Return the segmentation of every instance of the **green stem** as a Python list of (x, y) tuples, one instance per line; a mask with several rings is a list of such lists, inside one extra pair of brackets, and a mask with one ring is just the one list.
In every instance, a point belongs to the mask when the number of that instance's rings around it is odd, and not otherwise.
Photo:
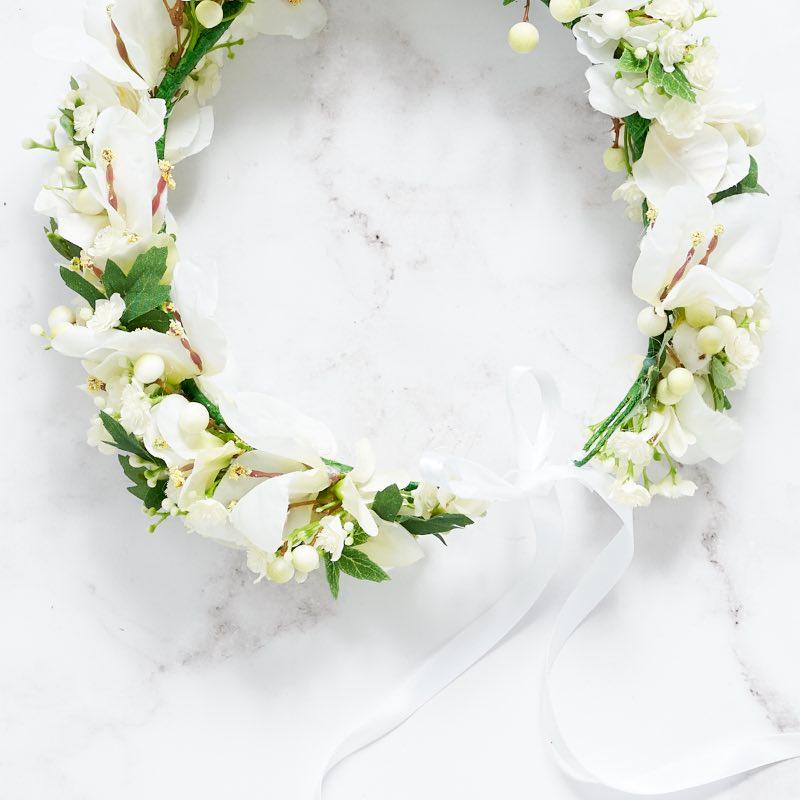
[(189, 47), (175, 67), (168, 68), (162, 81), (155, 93), (155, 97), (166, 101), (167, 111), (164, 134), (157, 144), (157, 151), (159, 159), (164, 158), (166, 134), (170, 114), (176, 101), (176, 95), (186, 79), (195, 68), (201, 59), (213, 48), (228, 29), (236, 17), (248, 4), (249, 0), (235, 0), (226, 4), (230, 12), (219, 25), (210, 29), (205, 29), (194, 40), (189, 42)]

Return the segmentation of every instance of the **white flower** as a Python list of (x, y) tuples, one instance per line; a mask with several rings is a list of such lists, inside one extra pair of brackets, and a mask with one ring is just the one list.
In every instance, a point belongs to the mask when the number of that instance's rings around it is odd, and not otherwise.
[(623, 200), (627, 205), (626, 213), (629, 219), (633, 221), (641, 221), (642, 217), (642, 204), (645, 198), (643, 193), (633, 179), (629, 178), (613, 191), (612, 196), (612, 200)]
[(114, 292), (108, 300), (102, 299), (96, 301), (94, 312), (86, 323), (86, 327), (94, 333), (98, 333), (110, 330), (118, 325), (125, 310), (125, 304), (120, 294)]
[(676, 328), (671, 344), (681, 364), (695, 374), (707, 373), (710, 365), (710, 359), (700, 349), (698, 343), (699, 330), (682, 321)]
[(684, 62), (681, 67), (688, 80), (696, 87), (701, 90), (706, 90), (710, 88), (716, 78), (718, 70), (718, 53), (715, 47), (708, 42), (691, 49), (691, 59)]
[(659, 58), (666, 72), (670, 72), (674, 69), (674, 65), (682, 61), (685, 55), (687, 46), (690, 44), (691, 40), (687, 34), (681, 30), (675, 29), (669, 29), (658, 41)]
[(299, 3), (288, 0), (255, 0), (235, 21), (230, 30), (231, 38), (251, 38), (257, 34), (278, 35), (287, 35), (297, 39), (302, 39), (320, 32), (327, 24), (327, 13), (319, 0), (305, 0)]
[(414, 515), (426, 519), (428, 519), (439, 504), (438, 488), (434, 484), (428, 483), (421, 483), (413, 493), (414, 507)]
[(656, 412), (650, 415), (655, 425), (656, 418), (661, 422), (655, 438), (656, 444), (663, 444), (672, 457), (682, 459), (690, 447), (698, 442), (695, 435), (684, 429), (673, 406), (663, 407), (663, 413)]
[(676, 188), (670, 191), (658, 211), (658, 218), (641, 243), (641, 254), (634, 268), (632, 284), (634, 293), (651, 305), (666, 309), (681, 308), (706, 300), (724, 310), (750, 306), (761, 289), (775, 256), (779, 232), (779, 221), (768, 197), (760, 194), (747, 194), (729, 197), (714, 205), (697, 189)]
[(645, 487), (629, 479), (628, 480), (616, 481), (612, 487), (610, 493), (611, 500), (622, 505), (633, 507), (643, 507), (649, 505), (651, 501), (651, 496)]
[(697, 102), (689, 102), (679, 97), (671, 97), (661, 110), (658, 119), (668, 134), (678, 139), (686, 139), (700, 131), (704, 124), (704, 110)]
[(384, 569), (389, 569), (411, 565), (424, 557), (424, 552), (413, 535), (398, 523), (378, 520), (379, 532), (377, 536), (371, 538), (356, 548), (364, 553), (373, 561)]
[(653, 449), (647, 440), (649, 438), (646, 432), (639, 433), (624, 431), (617, 431), (611, 438), (608, 444), (610, 450), (621, 460), (630, 462), (637, 467), (647, 466), (653, 460)]
[(670, 449), (669, 444), (665, 441), (672, 454), (686, 464), (695, 464), (708, 458), (712, 458), (719, 463), (727, 463), (738, 449), (742, 436), (741, 427), (729, 415), (712, 409), (699, 389), (706, 386), (702, 380), (698, 379), (695, 388), (682, 398), (675, 408), (676, 417), (686, 434), (696, 439), (682, 456)]
[(445, 513), (458, 514), (464, 515), (474, 520), (486, 514), (489, 503), (483, 500), (462, 498), (446, 490), (440, 488), (438, 491), (439, 504)]
[(220, 529), (224, 528), (228, 522), (229, 512), (223, 505), (213, 498), (204, 498), (193, 503), (188, 507), (184, 522), (188, 529), (205, 537), (214, 538), (219, 538)]
[(75, 138), (80, 141), (84, 141), (92, 134), (98, 115), (98, 109), (96, 105), (92, 104), (85, 104), (76, 108), (73, 116), (74, 120)]
[(120, 422), (127, 432), (139, 437), (143, 436), (151, 424), (151, 402), (139, 382), (134, 380), (126, 386), (122, 393), (120, 409)]
[(578, 51), (594, 64), (608, 63), (613, 60), (615, 51), (619, 43), (618, 40), (611, 39), (604, 31), (601, 24), (602, 18), (596, 14), (590, 14), (585, 16), (573, 26), (572, 31), (576, 38)]
[(220, 65), (211, 58), (206, 58), (200, 67), (192, 74), (191, 78), (187, 80), (187, 86), (191, 87), (196, 95), (198, 103), (202, 106), (207, 104), (211, 99), (217, 95), (221, 87), (221, 70)]
[(690, 25), (694, 20), (694, 12), (690, 0), (652, 0), (646, 5), (645, 10), (648, 15), (655, 19), (659, 19), (669, 24), (675, 24), (685, 26)]
[(669, 474), (660, 481), (654, 484), (650, 487), (650, 491), (653, 496), (660, 495), (671, 499), (675, 499), (694, 496), (698, 486), (691, 481), (679, 478), (679, 476), (673, 474)]
[(741, 370), (749, 370), (755, 367), (758, 361), (760, 354), (760, 348), (753, 339), (750, 333), (744, 328), (737, 328), (728, 338), (725, 347), (725, 351), (730, 362), (737, 368)]
[(340, 559), (347, 535), (348, 535), (343, 526), (340, 516), (327, 516), (322, 518), (320, 531), (317, 535), (317, 545), (330, 555), (332, 561), (337, 561)]
[(99, 415), (93, 418), (87, 431), (87, 443), (92, 447), (96, 447), (102, 454), (111, 455), (115, 453), (115, 448), (110, 444), (114, 441), (106, 429)]

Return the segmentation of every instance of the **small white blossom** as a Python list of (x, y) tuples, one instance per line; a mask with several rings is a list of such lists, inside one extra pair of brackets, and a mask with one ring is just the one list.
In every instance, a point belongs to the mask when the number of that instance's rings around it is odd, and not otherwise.
[(102, 454), (111, 455), (115, 453), (115, 448), (111, 446), (112, 438), (106, 429), (99, 415), (93, 418), (87, 431), (87, 442), (89, 446), (96, 447)]
[(645, 8), (647, 15), (655, 19), (659, 19), (669, 24), (687, 26), (694, 20), (694, 12), (690, 0), (652, 0)]
[(710, 89), (716, 79), (718, 68), (718, 52), (709, 42), (695, 48), (691, 52), (691, 59), (683, 63), (681, 68), (688, 79), (698, 89), (705, 90)]
[(750, 333), (745, 328), (737, 328), (730, 336), (727, 341), (725, 347), (725, 351), (731, 364), (737, 368), (746, 371), (755, 367), (760, 356), (760, 348), (754, 341)]
[(647, 433), (641, 433), (618, 431), (611, 437), (608, 444), (609, 448), (619, 459), (629, 462), (638, 467), (647, 466), (653, 460), (653, 449), (647, 440)]
[(124, 388), (121, 395), (120, 416), (120, 422), (127, 432), (135, 436), (143, 436), (151, 424), (151, 402), (138, 382), (134, 380)]
[(330, 555), (332, 561), (338, 561), (341, 556), (345, 541), (348, 535), (343, 526), (340, 516), (326, 516), (321, 521), (321, 528), (317, 536), (317, 545)]
[(122, 298), (118, 293), (114, 293), (108, 300), (103, 299), (96, 301), (94, 312), (86, 323), (86, 327), (95, 333), (107, 331), (117, 326), (125, 310), (125, 304)]
[(664, 69), (668, 72), (673, 71), (675, 65), (683, 60), (688, 46), (691, 40), (684, 31), (676, 29), (672, 29), (659, 39), (658, 44), (659, 57)]
[(79, 141), (86, 141), (93, 131), (98, 115), (98, 109), (96, 105), (92, 104), (86, 104), (76, 108), (73, 115), (75, 134), (75, 139)]
[(672, 474), (669, 474), (664, 478), (650, 487), (651, 494), (654, 496), (660, 495), (670, 499), (676, 499), (684, 497), (692, 497), (695, 493), (698, 487), (693, 482)]
[(632, 507), (643, 507), (649, 505), (651, 501), (651, 496), (649, 491), (643, 486), (631, 480), (616, 481), (611, 490), (610, 495), (611, 500), (620, 504)]
[(228, 520), (229, 512), (222, 504), (212, 498), (204, 498), (192, 504), (188, 507), (184, 522), (188, 529), (203, 536), (213, 536), (219, 527), (224, 526)]
[(659, 120), (667, 132), (677, 139), (684, 139), (689, 138), (703, 127), (705, 122), (703, 109), (700, 104), (687, 101), (679, 97), (672, 97), (664, 106), (659, 115)]

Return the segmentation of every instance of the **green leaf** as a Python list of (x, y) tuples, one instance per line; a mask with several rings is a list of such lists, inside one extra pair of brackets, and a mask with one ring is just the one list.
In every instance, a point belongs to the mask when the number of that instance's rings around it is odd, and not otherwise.
[(138, 291), (134, 289), (130, 290), (125, 299), (126, 306), (121, 319), (122, 323), (126, 325), (131, 321), (147, 313), (157, 309), (169, 300), (170, 292), (170, 286), (159, 285), (148, 285)]
[(70, 289), (84, 298), (94, 308), (96, 302), (105, 297), (101, 291), (79, 274), (66, 267), (61, 267), (59, 271), (64, 282)]
[(640, 159), (643, 153), (647, 136), (652, 121), (641, 117), (637, 112), (624, 118), (625, 128), (625, 139), (629, 156), (629, 160), (631, 165)]
[(127, 330), (134, 330), (144, 328), (151, 329), (163, 333), (167, 333), (172, 319), (171, 315), (160, 309), (154, 309), (133, 319), (126, 323)]
[(155, 487), (149, 487), (147, 484), (128, 487), (129, 492), (141, 500), (146, 508), (151, 509), (159, 510), (162, 502), (166, 494), (167, 481), (163, 480), (156, 483)]
[(330, 555), (326, 551), (322, 554), (326, 577), (330, 591), (334, 599), (338, 599), (340, 584), (340, 569), (337, 562), (332, 562)]
[(751, 193), (756, 193), (767, 194), (766, 190), (758, 184), (759, 172), (758, 164), (752, 154), (750, 157), (750, 165), (748, 173), (739, 183), (732, 187), (716, 194), (713, 199), (714, 204), (725, 198), (742, 194)]
[(108, 297), (115, 293), (119, 293), (124, 299), (127, 291), (128, 283), (127, 277), (120, 267), (112, 260), (108, 260), (103, 275), (103, 285)]
[(696, 102), (696, 94), (689, 81), (679, 67), (675, 66), (671, 72), (666, 72), (658, 56), (654, 56), (650, 64), (647, 80), (658, 88), (662, 88), (669, 97), (679, 97), (689, 102)]
[(79, 89), (79, 83), (75, 78), (74, 76), (70, 78), (70, 83), (69, 81), (70, 88), (74, 91), (78, 91)]
[(728, 370), (726, 366), (720, 358), (715, 356), (712, 360), (711, 365), (711, 375), (716, 387), (723, 390), (729, 389), (735, 387), (735, 381)]
[(51, 245), (58, 254), (69, 261), (80, 256), (81, 249), (64, 238), (57, 232), (55, 220), (51, 220), (51, 230), (45, 229), (45, 233)]
[(632, 50), (626, 49), (623, 53), (619, 61), (619, 69), (625, 72), (636, 73), (644, 73), (648, 71), (649, 62), (649, 58), (638, 59)]
[(165, 273), (167, 266), (168, 248), (153, 247), (136, 258), (127, 276), (129, 290), (134, 290), (138, 283), (141, 287), (159, 284)]
[(462, 514), (454, 514), (446, 513), (433, 516), (428, 520), (411, 516), (398, 518), (398, 522), (412, 534), (416, 536), (440, 534), (472, 525), (474, 521), (470, 518)]
[(403, 503), (402, 495), (399, 488), (395, 483), (378, 492), (375, 496), (371, 507), (373, 512), (383, 519), (390, 522), (395, 520)]
[(366, 580), (376, 582), (381, 582), (390, 580), (388, 574), (376, 564), (364, 553), (351, 546), (344, 546), (340, 560), (335, 562), (341, 571), (358, 580)]
[(137, 438), (127, 432), (119, 422), (104, 411), (100, 411), (100, 417), (107, 431), (112, 438), (115, 446), (119, 449), (136, 455), (150, 462), (158, 462), (144, 448)]
[(503, 0), (503, 6), (507, 6), (517, 1), (516, 0)]
[(322, 458), (323, 463), (332, 468), (336, 470), (342, 474), (346, 474), (352, 471), (353, 467), (341, 463), (327, 458)]
[(59, 122), (62, 128), (70, 139), (74, 140), (75, 136), (74, 120), (72, 111), (65, 109), (61, 109), (61, 114)]
[(146, 481), (144, 475), (145, 471), (144, 467), (134, 467), (130, 462), (130, 456), (119, 455), (118, 460), (126, 476), (133, 482), (138, 484)]
[(354, 530), (350, 538), (352, 538), (351, 546), (355, 547), (365, 543), (372, 538), (363, 529), (356, 521), (354, 524)]

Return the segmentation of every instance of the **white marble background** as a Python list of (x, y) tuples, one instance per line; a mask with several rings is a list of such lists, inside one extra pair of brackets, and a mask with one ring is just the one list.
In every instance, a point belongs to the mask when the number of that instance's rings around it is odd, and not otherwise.
[[(513, 364), (530, 363), (554, 371), (563, 390), (573, 436), (610, 364), (641, 348), (628, 281), (638, 231), (608, 199), (616, 181), (599, 164), (609, 137), (584, 98), (583, 63), (567, 35), (536, 7), (543, 45), (532, 57), (517, 57), (505, 46), (505, 31), (520, 13), (493, 0), (396, 3), (334, 0), (329, 30), (312, 42), (265, 39), (252, 44), (227, 69), (213, 150), (180, 168), (174, 202), (185, 252), (217, 260), (225, 277), (221, 308), (238, 362), (250, 368), (252, 384), (281, 394), (329, 422), (344, 443), (368, 434), (385, 463), (410, 465), (432, 444), (506, 468), (512, 466), (502, 379)], [(0, 796), (13, 800), (138, 800), (143, 797), (308, 797), (317, 757), (389, 688), (438, 644), (483, 610), (523, 568), (533, 549), (518, 508), (500, 509), (443, 548), (429, 545), (430, 558), (381, 587), (348, 583), (335, 604), (320, 579), (289, 589), (252, 584), (238, 556), (167, 525), (152, 537), (116, 466), (83, 444), (88, 402), (76, 389), (81, 368), (41, 349), (26, 330), (65, 296), (31, 206), (42, 160), (18, 149), (19, 140), (44, 128), (44, 115), (61, 95), (69, 68), (34, 58), (29, 40), (43, 25), (75, 21), (80, 0), (5, 1), (0, 9), (6, 74), (0, 152), (3, 362), (0, 571)], [(713, 32), (732, 70), (768, 95), (771, 135), (759, 154), (764, 182), (780, 201), (788, 227), (772, 285), (774, 329), (762, 367), (735, 408), (747, 425), (747, 443), (735, 464), (698, 470), (699, 496), (674, 506), (662, 501), (638, 515), (639, 554), (623, 584), (572, 641), (557, 672), (556, 700), (575, 748), (593, 764), (644, 768), (732, 736), (800, 729), (800, 550), (796, 347), (800, 200), (795, 3), (727, 1)], [(569, 510), (571, 539), (560, 576), (534, 614), (507, 642), (393, 735), (342, 765), (328, 781), (326, 799), (541, 797), (556, 800), (612, 800), (619, 795), (572, 784), (551, 763), (538, 729), (538, 694), (544, 647), (557, 606), (611, 531), (596, 507), (577, 493)], [(728, 784), (681, 795), (681, 800), (795, 800), (800, 794), (800, 764), (787, 764)]]

